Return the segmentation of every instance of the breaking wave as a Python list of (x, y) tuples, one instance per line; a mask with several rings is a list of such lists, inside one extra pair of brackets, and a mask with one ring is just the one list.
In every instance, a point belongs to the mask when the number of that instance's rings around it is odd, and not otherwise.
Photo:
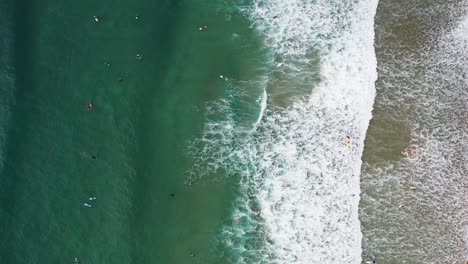
[[(371, 115), (372, 106), (375, 94), (376, 66), (373, 44), (374, 37), (373, 20), (377, 4), (376, 0), (351, 1), (257, 0), (251, 4), (240, 8), (252, 22), (252, 27), (265, 38), (265, 47), (271, 49), (271, 68), (267, 76), (260, 76), (257, 84), (265, 87), (266, 94), (257, 94), (255, 103), (245, 99), (247, 86), (242, 81), (230, 80), (225, 98), (208, 104), (203, 135), (191, 143), (190, 152), (196, 163), (190, 172), (189, 182), (208, 181), (215, 179), (235, 179), (239, 184), (231, 218), (222, 228), (219, 238), (223, 258), (232, 263), (359, 263), (361, 259), (361, 235), (358, 208), (360, 191), (359, 180), (364, 139)], [(256, 112), (255, 118), (244, 114)]]

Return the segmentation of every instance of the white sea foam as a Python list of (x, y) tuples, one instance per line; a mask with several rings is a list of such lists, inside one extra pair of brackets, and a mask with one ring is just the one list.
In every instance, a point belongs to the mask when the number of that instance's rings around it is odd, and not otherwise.
[(255, 121), (255, 125), (258, 125), (261, 121), (265, 112), (267, 105), (267, 93), (265, 88), (262, 94), (259, 99), (260, 107), (260, 112), (256, 122)]
[[(232, 113), (233, 98), (227, 98), (211, 104), (207, 118), (203, 136), (192, 143), (192, 153), (198, 160), (192, 171), (191, 180), (195, 181), (201, 177), (218, 173), (239, 177), (241, 184), (232, 219), (223, 229), (221, 239), (232, 263), (361, 263), (361, 234), (358, 216), (358, 207), (360, 190), (359, 179), (364, 138), (369, 123), (375, 90), (376, 64), (373, 46), (373, 20), (378, 0), (349, 1), (257, 0), (254, 5), (245, 9), (255, 28), (265, 36), (266, 42), (285, 63), (280, 70), (288, 76), (272, 77), (267, 91), (268, 98), (275, 97), (270, 92), (297, 86), (308, 87), (307, 93), (292, 94), (294, 102), (286, 106), (269, 103), (257, 123), (256, 129), (252, 131), (253, 122), (248, 126), (239, 126)], [(317, 69), (312, 64), (319, 61), (321, 83), (307, 82), (307, 75)], [(349, 140), (351, 145), (344, 144)]]

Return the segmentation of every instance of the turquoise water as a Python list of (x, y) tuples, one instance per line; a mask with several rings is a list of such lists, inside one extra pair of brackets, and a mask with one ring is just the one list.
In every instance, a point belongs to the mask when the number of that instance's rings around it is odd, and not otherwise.
[[(11, 29), (14, 47), (9, 46), (12, 53), (15, 81), (14, 90), (2, 91), (2, 95), (11, 92), (15, 97), (10, 107), (11, 117), (1, 125), (7, 132), (2, 146), (4, 168), (1, 174), (1, 187), (2, 250), (0, 257), (1, 263), (74, 263), (76, 257), (79, 263), (217, 263), (223, 254), (216, 251), (216, 237), (220, 227), (230, 216), (233, 187), (227, 182), (216, 182), (188, 185), (186, 179), (193, 162), (186, 152), (190, 141), (200, 133), (204, 120), (206, 102), (220, 98), (230, 92), (229, 81), (222, 80), (218, 75), (247, 79), (258, 72), (255, 64), (262, 61), (266, 53), (256, 47), (259, 40), (247, 21), (233, 4), (216, 1), (50, 1), (7, 2), (9, 8), (1, 10), (13, 20)], [(260, 111), (254, 107), (247, 109), (254, 117)], [(204, 25), (209, 26), (205, 31), (197, 30)], [(93, 103), (93, 109), (87, 110), (88, 103)]]
[[(466, 93), (464, 58), (467, 40), (459, 37), (466, 29), (466, 21), (459, 25), (464, 14), (462, 1), (449, 1), (446, 5), (404, 2), (393, 0), (380, 2), (374, 43), (374, 18), (378, 0), (343, 1), (225, 0), (158, 0), (114, 1), (2, 0), (0, 10), (0, 263), (360, 263), (368, 260), (449, 263), (465, 259), (463, 181), (466, 169), (464, 144)], [(374, 118), (367, 132), (377, 84)], [(376, 84), (378, 59), (380, 77)], [(446, 71), (438, 70), (447, 62)], [(366, 153), (362, 157), (366, 137)]]

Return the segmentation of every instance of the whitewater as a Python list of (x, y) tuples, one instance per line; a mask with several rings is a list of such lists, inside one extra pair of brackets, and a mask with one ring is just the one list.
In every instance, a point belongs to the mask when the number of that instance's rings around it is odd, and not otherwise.
[[(228, 80), (226, 97), (207, 105), (203, 135), (190, 143), (190, 153), (196, 160), (188, 179), (190, 183), (228, 177), (239, 181), (238, 195), (233, 205), (232, 218), (221, 228), (218, 240), (232, 263), (360, 263), (362, 234), (358, 217), (361, 160), (366, 132), (370, 121), (377, 77), (374, 47), (374, 18), (378, 1), (294, 0), (257, 0), (239, 7), (252, 24), (252, 28), (265, 38), (264, 47), (270, 50), (270, 67), (266, 75), (254, 80)], [(252, 109), (252, 100), (245, 99), (253, 92), (245, 90), (253, 84), (259, 84), (253, 101), (257, 110), (255, 117), (249, 118), (239, 112)]]

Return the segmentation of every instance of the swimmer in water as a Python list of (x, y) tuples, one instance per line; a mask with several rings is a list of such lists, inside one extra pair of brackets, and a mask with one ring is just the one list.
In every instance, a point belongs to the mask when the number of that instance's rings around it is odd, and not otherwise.
[(95, 22), (99, 22), (99, 18), (96, 16), (94, 16), (94, 18)]
[(95, 197), (90, 197), (89, 200), (92, 201), (98, 199)]
[(348, 140), (345, 141), (345, 145), (349, 147), (351, 146), (350, 136), (348, 135), (346, 135), (346, 139)]
[(86, 207), (92, 207), (90, 204), (86, 203), (82, 204)]
[(92, 155), (91, 157), (90, 155), (90, 159), (95, 159), (93, 160), (97, 159), (96, 156)]
[(137, 53), (136, 58), (139, 60), (143, 59), (142, 58), (141, 54), (139, 53)]
[(91, 103), (89, 103), (87, 109), (90, 110), (93, 108), (93, 104)]

